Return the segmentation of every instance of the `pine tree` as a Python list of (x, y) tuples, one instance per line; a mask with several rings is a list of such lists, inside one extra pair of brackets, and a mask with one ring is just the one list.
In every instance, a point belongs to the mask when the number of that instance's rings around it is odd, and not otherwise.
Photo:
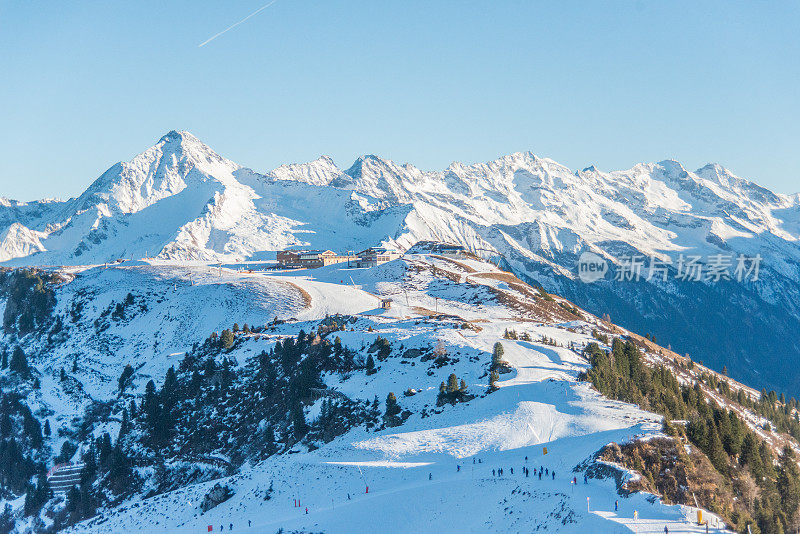
[(27, 376), (29, 372), (29, 368), (26, 355), (20, 346), (16, 346), (12, 354), (10, 363), (9, 368), (10, 370), (19, 374), (22, 376)]
[(49, 437), (51, 434), (51, 429), (50, 424), (48, 419), (46, 419), (44, 425), (44, 427), (43, 432), (45, 437)]
[(130, 383), (130, 381), (134, 373), (134, 369), (130, 364), (126, 364), (118, 380), (118, 384), (119, 394), (122, 395), (124, 394), (126, 389)]
[(402, 411), (393, 392), (391, 392), (387, 395), (386, 402), (386, 410), (384, 416), (384, 421), (387, 427), (391, 427), (398, 426), (401, 422), (399, 415)]
[(223, 350), (227, 350), (233, 347), (235, 341), (234, 334), (230, 330), (224, 329), (220, 337), (220, 345)]
[(459, 386), (457, 377), (455, 373), (451, 373), (448, 378), (447, 387), (447, 394), (454, 394), (458, 392)]
[(374, 374), (376, 371), (374, 360), (371, 354), (367, 356), (366, 365), (366, 374), (369, 375)]
[(795, 455), (790, 446), (786, 445), (783, 450), (780, 460), (780, 469), (777, 481), (777, 489), (780, 495), (781, 503), (781, 508), (789, 520), (792, 520), (797, 514), (800, 507), (800, 471), (798, 467)]
[(301, 440), (308, 432), (308, 426), (305, 419), (305, 415), (301, 406), (298, 402), (292, 411), (292, 420), (294, 436), (296, 442)]
[(494, 391), (498, 389), (497, 383), (499, 379), (499, 375), (498, 372), (493, 370), (490, 374), (490, 378), (489, 387), (490, 391)]
[(505, 362), (503, 360), (504, 350), (503, 345), (499, 342), (495, 342), (493, 349), (491, 367), (492, 370), (496, 370), (500, 368), (505, 366)]
[(2, 353), (2, 355), (0, 355), (0, 368), (1, 366), (3, 370), (4, 369), (8, 368), (8, 352), (6, 348), (3, 348)]

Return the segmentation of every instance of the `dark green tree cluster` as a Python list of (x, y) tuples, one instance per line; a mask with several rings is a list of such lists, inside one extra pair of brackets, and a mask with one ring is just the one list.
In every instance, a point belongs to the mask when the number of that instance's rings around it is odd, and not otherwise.
[(387, 395), (385, 412), (383, 416), (383, 422), (386, 427), (396, 427), (401, 425), (411, 414), (411, 412), (402, 410), (394, 393), (391, 392)]
[(390, 342), (385, 338), (378, 336), (370, 348), (369, 352), (376, 351), (378, 360), (381, 361), (385, 360), (390, 355), (392, 350)]
[[(337, 339), (332, 343), (313, 332), (307, 334), (301, 331), (297, 336), (280, 340), (269, 350), (248, 358), (244, 363), (235, 362), (213, 338), (186, 355), (177, 369), (169, 368), (160, 389), (152, 382), (147, 384), (139, 407), (133, 402), (125, 413), (117, 447), (129, 459), (131, 468), (152, 464), (152, 458), (227, 456), (235, 466), (247, 459), (260, 458), (291, 449), (301, 442), (312, 448), (315, 443), (327, 442), (358, 424), (374, 429), (381, 423), (380, 402), (354, 401), (328, 389), (322, 378), (323, 373), (348, 373), (360, 368), (354, 354)], [(320, 417), (309, 421), (307, 407), (322, 398)], [(169, 475), (162, 476), (158, 491), (168, 491), (177, 482)], [(97, 444), (98, 458), (103, 457), (103, 444)]]
[(614, 339), (611, 352), (604, 351), (595, 343), (588, 344), (584, 352), (592, 366), (583, 378), (588, 380), (603, 394), (612, 398), (638, 404), (643, 408), (665, 416), (665, 429), (670, 433), (677, 433), (677, 429), (669, 423), (670, 418), (687, 420), (686, 437), (707, 455), (715, 469), (736, 487), (743, 487), (745, 473), (757, 483), (758, 498), (748, 503), (741, 499), (746, 506), (746, 510), (736, 509), (728, 515), (728, 520), (744, 533), (749, 525), (754, 533), (768, 534), (783, 533), (797, 524), (800, 501), (800, 480), (796, 461), (790, 449), (784, 449), (779, 459), (779, 469), (774, 469), (775, 460), (768, 444), (753, 432), (734, 411), (721, 407), (712, 399), (707, 398), (699, 384), (681, 385), (671, 371), (664, 366), (648, 367), (634, 342)]
[(498, 340), (493, 347), (492, 358), (490, 367), (490, 371), (497, 372), (506, 372), (510, 367), (508, 363), (503, 359), (504, 353), (504, 348), (502, 344)]
[(39, 329), (43, 329), (49, 327), (52, 320), (52, 311), (56, 303), (55, 294), (52, 286), (57, 276), (44, 271), (25, 269), (6, 271), (0, 271), (0, 293), (5, 294), (7, 299), (3, 317), (3, 328), (8, 333), (15, 333), (20, 337)]
[(463, 379), (459, 380), (455, 373), (451, 373), (448, 377), (447, 381), (440, 384), (439, 392), (437, 398), (437, 405), (440, 406), (447, 403), (454, 404), (468, 401), (474, 398), (474, 395), (469, 394), (467, 386)]
[(776, 431), (788, 434), (800, 441), (800, 404), (796, 398), (792, 397), (788, 398), (782, 392), (779, 396), (774, 390), (769, 392), (763, 389), (757, 399), (753, 398), (743, 388), (732, 389), (726, 379), (721, 379), (715, 374), (703, 371), (697, 374), (698, 379), (729, 399), (751, 410), (767, 419), (773, 424)]
[(44, 442), (41, 424), (21, 398), (16, 392), (6, 392), (0, 399), (0, 492), (18, 494), (27, 489), (29, 480), (43, 469), (42, 464), (34, 459), (41, 456)]
[(35, 484), (29, 483), (26, 488), (24, 504), (24, 512), (25, 516), (30, 516), (37, 515), (46, 502), (53, 496), (46, 476), (44, 472), (40, 472), (37, 477)]

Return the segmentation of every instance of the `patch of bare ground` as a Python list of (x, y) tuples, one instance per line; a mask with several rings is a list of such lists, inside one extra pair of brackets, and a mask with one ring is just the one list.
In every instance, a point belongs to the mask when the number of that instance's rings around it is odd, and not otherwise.
[[(621, 466), (641, 476), (621, 483), (620, 492), (629, 493), (642, 491), (660, 495), (665, 503), (695, 505), (695, 497), (699, 506), (720, 515), (728, 524), (737, 524), (750, 517), (744, 503), (757, 497), (757, 487), (751, 477), (744, 472), (732, 482), (715, 470), (708, 458), (693, 447), (686, 447), (681, 439), (657, 438), (620, 445), (613, 443), (603, 448), (599, 454), (599, 459)], [(592, 477), (596, 471), (604, 471), (604, 466), (601, 462), (590, 467), (587, 474)]]
[(473, 273), (477, 272), (475, 269), (469, 266), (454, 259), (443, 256), (439, 256), (435, 256), (435, 258), (446, 262), (451, 264), (468, 273)]
[(310, 294), (301, 287), (291, 282), (283, 280), (280, 280), (276, 283), (283, 284), (289, 286), (297, 292), (302, 300), (304, 308), (309, 308), (312, 302), (312, 298)]

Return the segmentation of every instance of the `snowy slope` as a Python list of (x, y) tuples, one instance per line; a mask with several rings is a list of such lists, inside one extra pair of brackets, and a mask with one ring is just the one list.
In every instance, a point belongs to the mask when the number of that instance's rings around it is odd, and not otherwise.
[[(600, 396), (576, 376), (589, 365), (579, 354), (598, 322), (590, 314), (565, 310), (562, 299), (547, 300), (487, 262), (414, 255), (371, 269), (346, 269), (341, 266), (294, 272), (238, 272), (210, 267), (140, 266), (65, 270), (73, 278), (59, 286), (57, 314), (64, 317), (68, 335), (44, 347), (32, 339), (21, 340), (43, 377), (41, 394), (32, 392), (29, 401), (66, 424), (80, 412), (65, 399), (64, 386), (47, 375), (80, 352), (78, 371), (68, 373), (90, 398), (114, 402), (115, 379), (127, 362), (137, 367), (133, 388), (140, 394), (148, 378), (160, 379), (190, 345), (235, 322), (261, 326), (276, 317), (289, 321), (250, 337), (230, 355), (241, 364), (282, 337), (315, 328), (327, 314), (346, 313), (355, 316), (347, 331), (337, 332), (344, 345), (358, 350), (382, 336), (390, 341), (396, 356), (380, 361), (377, 374), (327, 375), (326, 384), (348, 398), (370, 400), (394, 390), (402, 407), (413, 413), (403, 425), (375, 432), (358, 427), (311, 452), (298, 444), (294, 454), (275, 455), (221, 480), (236, 489), (234, 497), (204, 514), (198, 506), (214, 481), (195, 484), (145, 499), (136, 496), (73, 528), (74, 532), (197, 532), (233, 523), (235, 531), (273, 533), (279, 530), (334, 533), (389, 532), (581, 532), (590, 527), (600, 532), (663, 532), (703, 532), (687, 519), (695, 512), (681, 506), (665, 506), (643, 494), (621, 498), (612, 479), (591, 479), (583, 485), (581, 466), (607, 443), (660, 435), (660, 417)], [(464, 379), (474, 399), (454, 405), (436, 406), (437, 385), (452, 372)], [(498, 391), (487, 395), (487, 370), (493, 345), (500, 340), (512, 372), (502, 375)], [(423, 352), (442, 342), (451, 361), (441, 368), (408, 351), (415, 348)], [(506, 328), (530, 335), (530, 341), (502, 339)], [(548, 468), (548, 477), (523, 476), (522, 468)], [(103, 312), (128, 301), (118, 321)], [(382, 296), (394, 299), (390, 310), (378, 308)], [(318, 415), (317, 404), (306, 409), (309, 421)], [(420, 390), (412, 397), (401, 395), (408, 387)], [(492, 469), (504, 468), (503, 476), (492, 476)]]

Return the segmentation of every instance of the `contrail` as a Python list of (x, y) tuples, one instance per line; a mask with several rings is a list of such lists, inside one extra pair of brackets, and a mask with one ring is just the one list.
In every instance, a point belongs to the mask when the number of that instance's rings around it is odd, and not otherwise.
[(277, 2), (277, 0), (273, 0), (268, 3), (247, 16), (239, 21), (233, 24), (227, 28), (220, 32), (214, 35), (205, 41), (198, 45), (198, 48), (202, 47), (222, 35), (251, 18), (272, 5)]

